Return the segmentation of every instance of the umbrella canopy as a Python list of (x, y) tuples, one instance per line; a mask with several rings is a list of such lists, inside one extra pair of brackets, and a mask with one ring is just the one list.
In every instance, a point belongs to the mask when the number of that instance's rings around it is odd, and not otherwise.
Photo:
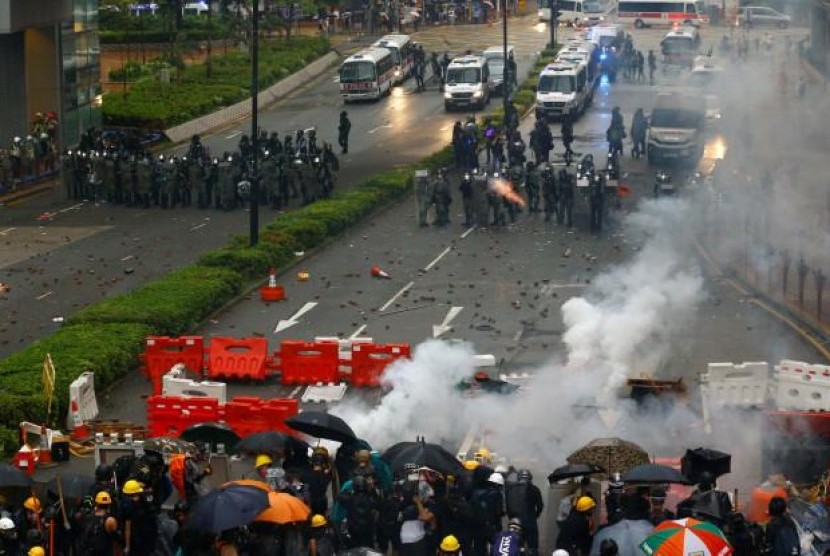
[(615, 541), (619, 549), (618, 556), (643, 556), (639, 546), (651, 533), (654, 529), (653, 524), (647, 520), (633, 520), (623, 519), (612, 525), (599, 529), (595, 535), (591, 545), (590, 556), (599, 556), (599, 548), (603, 540), (607, 539), (611, 539)]
[(8, 464), (0, 464), (0, 487), (30, 487), (32, 484), (32, 479), (23, 471), (15, 467)]
[(256, 517), (255, 521), (262, 521), (280, 524), (297, 523), (307, 521), (311, 514), (311, 510), (302, 500), (288, 493), (278, 492), (273, 491), (268, 493), (268, 497), (270, 506)]
[(638, 465), (650, 463), (648, 455), (638, 444), (618, 438), (598, 438), (579, 449), (566, 458), (568, 463), (575, 464), (575, 463), (592, 464), (604, 468), (608, 474), (617, 472), (622, 473)]
[(223, 483), (220, 488), (227, 488), (235, 486), (243, 486), (256, 488), (264, 491), (269, 492), (273, 491), (270, 486), (266, 483), (260, 480), (252, 479), (240, 479), (232, 481), (225, 483)]
[(677, 470), (668, 466), (656, 464), (639, 465), (630, 469), (622, 475), (621, 480), (627, 483), (660, 484), (689, 484), (688, 479)]
[[(87, 475), (76, 473), (68, 473), (57, 475), (47, 483), (47, 489), (52, 493), (59, 496), (62, 490), (63, 497), (70, 498), (83, 498), (89, 495), (96, 494), (92, 492), (95, 481), (94, 477)], [(60, 487), (57, 483), (60, 482)]]
[(640, 546), (645, 554), (655, 556), (728, 556), (734, 551), (719, 528), (708, 522), (704, 522), (691, 518), (666, 521), (657, 526), (654, 531)]
[(342, 419), (334, 415), (318, 411), (304, 411), (297, 415), (286, 420), (286, 425), (293, 429), (307, 434), (314, 437), (327, 439), (343, 443), (354, 442), (357, 438), (354, 432), (348, 424)]
[(192, 453), (196, 450), (194, 446), (191, 442), (178, 438), (168, 437), (157, 437), (145, 440), (143, 446), (145, 450), (157, 452), (163, 455), (181, 454), (189, 452)]
[(713, 491), (698, 492), (677, 504), (677, 509), (678, 517), (690, 517), (713, 520), (720, 524), (724, 524), (732, 511), (732, 506), (727, 493), (713, 490)]
[(460, 461), (452, 454), (438, 444), (427, 443), (422, 440), (412, 442), (401, 442), (392, 446), (383, 454), (382, 459), (389, 464), (394, 474), (400, 477), (421, 467), (427, 467), (442, 474), (460, 476), (463, 472), (463, 467)]
[(236, 444), (235, 451), (239, 453), (279, 453), (283, 452), (288, 442), (287, 435), (274, 431), (262, 431), (247, 436), (241, 440)]
[(714, 479), (731, 472), (731, 455), (726, 453), (711, 449), (703, 448), (688, 449), (681, 460), (681, 469), (684, 475), (689, 478), (692, 483), (696, 484), (700, 482), (702, 473), (709, 473)]
[(269, 493), (264, 490), (250, 486), (233, 485), (211, 491), (199, 498), (192, 509), (187, 523), (188, 527), (216, 533), (248, 524), (269, 507)]
[(550, 484), (552, 484), (565, 479), (590, 475), (598, 473), (605, 473), (604, 469), (596, 465), (590, 464), (584, 464), (579, 463), (575, 464), (568, 464), (557, 468), (547, 476)]
[(218, 444), (222, 444), (227, 452), (232, 451), (241, 438), (228, 426), (222, 423), (210, 422), (206, 422), (190, 426), (183, 431), (180, 438), (189, 442), (194, 442), (201, 441), (210, 445), (213, 451), (217, 451)]

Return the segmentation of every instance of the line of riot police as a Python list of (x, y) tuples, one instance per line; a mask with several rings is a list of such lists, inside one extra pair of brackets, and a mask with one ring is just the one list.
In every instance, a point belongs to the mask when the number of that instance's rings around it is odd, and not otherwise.
[(330, 196), (336, 184), (339, 162), (328, 142), (318, 147), (315, 128), (280, 138), (276, 132), (269, 134), (261, 129), (257, 145), (258, 154), (257, 174), (253, 173), (254, 144), (246, 135), (241, 138), (237, 151), (212, 158), (197, 134), (192, 139), (185, 155), (154, 155), (147, 151), (116, 149), (102, 151), (68, 150), (61, 157), (61, 179), (68, 197), (77, 200), (87, 199), (144, 208), (155, 206), (166, 208), (197, 206), (203, 210), (212, 207), (222, 210), (232, 210), (245, 205), (252, 198), (254, 178), (259, 180), (259, 202), (277, 209), (287, 208), (293, 198), (305, 205)]

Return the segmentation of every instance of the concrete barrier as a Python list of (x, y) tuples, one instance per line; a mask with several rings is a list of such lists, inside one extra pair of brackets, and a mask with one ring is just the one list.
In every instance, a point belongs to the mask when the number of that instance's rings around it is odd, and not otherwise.
[[(195, 134), (203, 134), (213, 129), (228, 125), (237, 120), (249, 117), (251, 113), (251, 102), (249, 98), (236, 104), (165, 130), (165, 134), (172, 142), (177, 143), (188, 140)], [(340, 55), (332, 51), (259, 93), (258, 102), (260, 107), (264, 107), (280, 99), (297, 88), (320, 75), (340, 60)]]

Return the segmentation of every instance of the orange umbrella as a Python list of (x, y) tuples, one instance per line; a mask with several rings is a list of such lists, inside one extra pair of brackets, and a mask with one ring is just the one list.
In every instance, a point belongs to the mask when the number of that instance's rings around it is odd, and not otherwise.
[(232, 481), (222, 484), (220, 488), (225, 488), (230, 487), (235, 485), (242, 486), (249, 486), (257, 488), (266, 491), (273, 491), (267, 483), (258, 480), (252, 479), (241, 479)]
[(255, 521), (264, 521), (279, 524), (283, 524), (307, 521), (311, 513), (310, 509), (303, 501), (296, 497), (286, 493), (272, 491), (268, 494), (270, 506), (256, 517)]

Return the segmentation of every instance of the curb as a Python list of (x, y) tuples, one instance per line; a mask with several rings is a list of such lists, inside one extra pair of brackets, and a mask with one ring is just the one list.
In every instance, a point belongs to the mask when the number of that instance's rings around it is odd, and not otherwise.
[(47, 191), (57, 186), (58, 180), (51, 178), (47, 180), (27, 186), (20, 190), (8, 193), (0, 196), (0, 206), (8, 205), (16, 202), (36, 195), (42, 192)]

